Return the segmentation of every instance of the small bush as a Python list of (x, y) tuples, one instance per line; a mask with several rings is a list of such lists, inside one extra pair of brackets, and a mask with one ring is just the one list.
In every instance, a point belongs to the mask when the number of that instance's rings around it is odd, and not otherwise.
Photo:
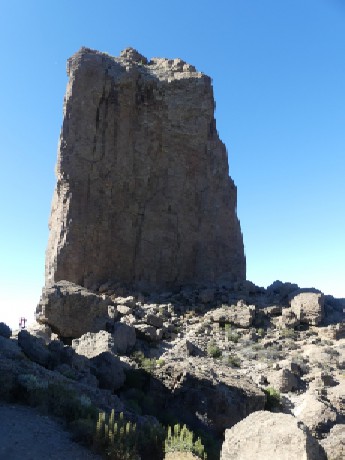
[(241, 362), (239, 358), (240, 357), (238, 357), (234, 355), (229, 355), (227, 359), (227, 364), (231, 366), (232, 367), (239, 368), (241, 366)]
[(235, 343), (238, 343), (240, 336), (236, 331), (234, 331), (229, 323), (226, 323), (224, 327), (226, 335), (229, 341), (231, 341)]
[(275, 389), (271, 387), (266, 388), (268, 389), (264, 389), (264, 391), (267, 397), (266, 406), (265, 404), (265, 409), (270, 411), (281, 406), (281, 396), (278, 390)]
[(194, 439), (194, 435), (184, 424), (182, 428), (179, 424), (175, 424), (173, 428), (168, 427), (167, 436), (165, 442), (165, 453), (178, 452), (190, 452), (194, 454), (200, 458), (204, 460), (207, 458), (204, 447), (199, 437), (195, 442)]
[(285, 328), (281, 329), (281, 335), (283, 338), (290, 339), (294, 339), (296, 337), (296, 333), (294, 329), (290, 328)]
[(218, 346), (216, 345), (214, 341), (211, 341), (207, 346), (207, 355), (215, 359), (220, 358), (222, 355), (222, 353)]
[(137, 449), (137, 442), (136, 425), (129, 422), (124, 419), (123, 413), (116, 417), (113, 409), (110, 416), (103, 412), (99, 413), (96, 429), (94, 436), (94, 446), (100, 451), (106, 453), (109, 458), (113, 460), (139, 460), (139, 455)]
[(259, 328), (257, 332), (257, 333), (259, 336), (259, 337), (263, 338), (265, 335), (265, 330), (263, 328)]

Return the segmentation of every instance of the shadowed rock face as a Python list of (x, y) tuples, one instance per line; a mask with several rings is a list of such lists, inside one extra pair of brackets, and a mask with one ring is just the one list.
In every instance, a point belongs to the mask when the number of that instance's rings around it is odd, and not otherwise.
[(167, 288), (187, 284), (219, 284), (245, 279), (245, 259), (241, 230), (236, 214), (236, 188), (228, 173), (228, 164), (225, 146), (219, 139), (214, 118), (214, 103), (211, 79), (181, 60), (153, 59), (149, 62), (133, 49), (125, 49), (118, 58), (83, 48), (68, 60), (69, 81), (64, 102), (64, 119), (60, 139), (56, 171), (57, 183), (53, 198), (50, 222), (50, 233), (46, 255), (46, 285), (64, 279), (88, 288), (109, 280), (138, 287)]

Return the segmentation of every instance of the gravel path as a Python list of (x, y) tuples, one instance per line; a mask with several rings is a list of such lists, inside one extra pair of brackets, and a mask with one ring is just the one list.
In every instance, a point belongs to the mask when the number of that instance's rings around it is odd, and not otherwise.
[(47, 416), (42, 415), (32, 408), (18, 405), (6, 404), (0, 403), (0, 460), (100, 460), (101, 458), (71, 440), (68, 432), (64, 431), (62, 427), (55, 421)]

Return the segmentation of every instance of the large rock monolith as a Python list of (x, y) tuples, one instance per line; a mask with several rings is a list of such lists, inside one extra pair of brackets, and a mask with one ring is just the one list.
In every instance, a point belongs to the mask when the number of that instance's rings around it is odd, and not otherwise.
[(226, 148), (219, 138), (214, 117), (214, 101), (211, 79), (180, 59), (147, 59), (131, 48), (126, 49), (117, 58), (87, 48), (83, 48), (68, 60), (67, 71), (69, 78), (64, 105), (64, 119), (59, 143), (56, 173), (57, 181), (52, 203), (49, 240), (46, 255), (46, 286), (64, 279), (90, 289), (108, 280), (134, 286), (163, 289), (188, 284), (222, 284), (245, 279), (245, 256), (240, 226), (236, 213), (236, 187), (229, 175)]

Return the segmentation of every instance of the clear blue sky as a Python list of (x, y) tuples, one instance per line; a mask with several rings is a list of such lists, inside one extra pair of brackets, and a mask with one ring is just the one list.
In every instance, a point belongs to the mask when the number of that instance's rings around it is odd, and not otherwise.
[(217, 105), (216, 114), (218, 131), (228, 150), (231, 175), (238, 186), (238, 214), (241, 221), (247, 257), (247, 277), (258, 285), (266, 286), (277, 279), (298, 283), (302, 287), (316, 287), (329, 294), (345, 297), (345, 4), (342, 0), (177, 0), (171, 1), (59, 0), (0, 0), (0, 48), (1, 52), (0, 93), (0, 157), (1, 230), (0, 247), (0, 317), (15, 325), (21, 313), (31, 320), (44, 280), (44, 254), (48, 236), (48, 219), (55, 180), (54, 173), (57, 145), (62, 119), (62, 103), (67, 80), (65, 69), (66, 59), (83, 45), (116, 55), (125, 47), (132, 46), (148, 57), (180, 57), (212, 77)]

